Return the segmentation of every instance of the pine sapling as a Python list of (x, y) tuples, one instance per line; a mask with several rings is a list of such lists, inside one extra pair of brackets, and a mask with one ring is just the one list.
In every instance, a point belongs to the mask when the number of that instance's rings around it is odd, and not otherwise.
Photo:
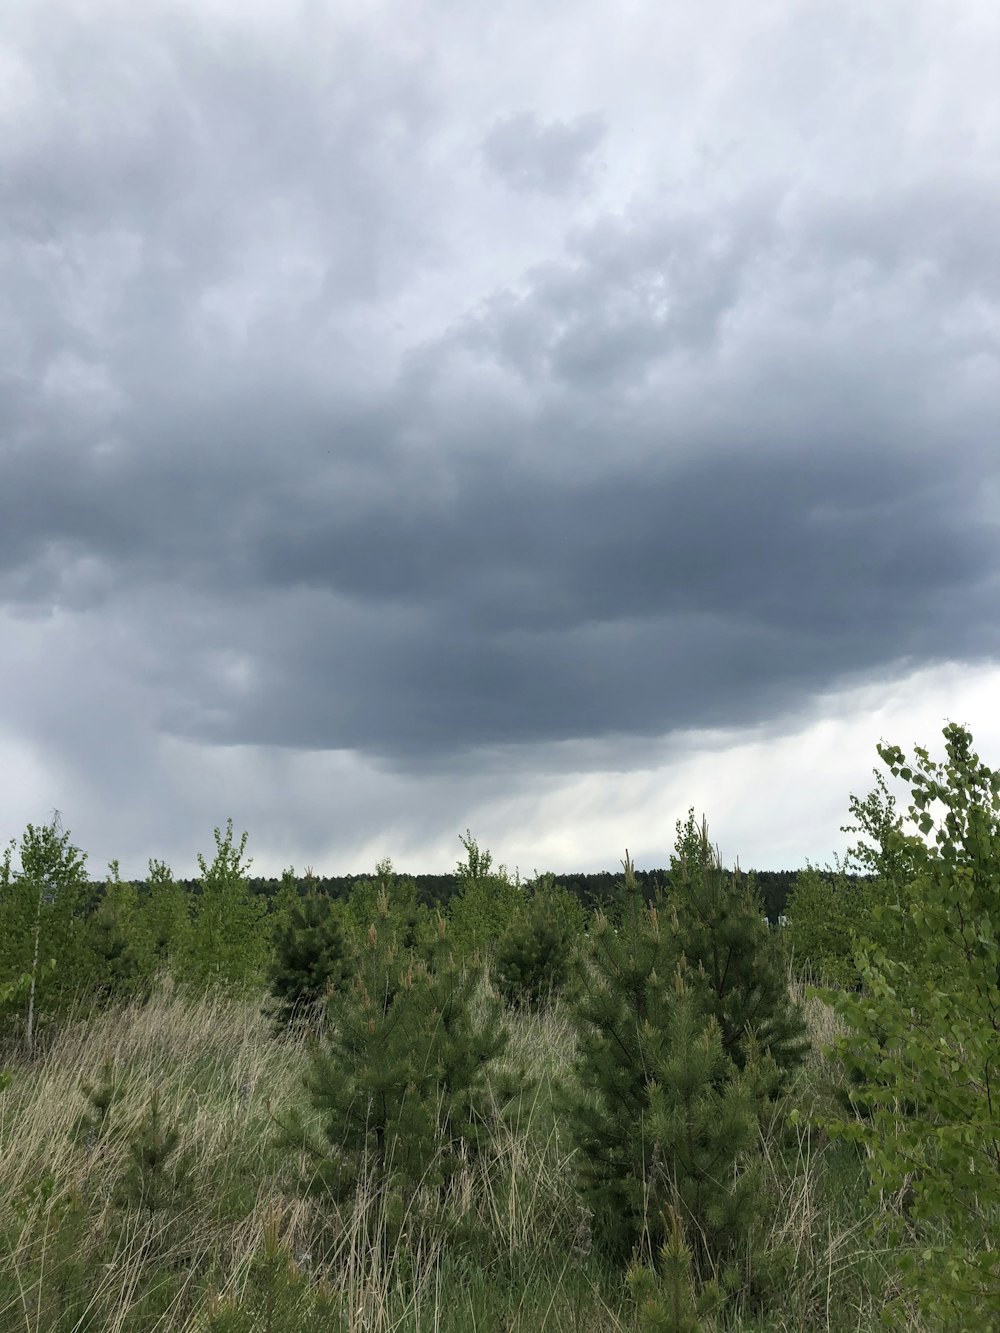
[(269, 974), (270, 993), (277, 1003), (275, 1026), (278, 1032), (290, 1029), (299, 1019), (306, 1019), (324, 997), (343, 984), (350, 969), (350, 960), (345, 940), (329, 897), (316, 895), (297, 901), (286, 910), (284, 923), (276, 930), (273, 959)]

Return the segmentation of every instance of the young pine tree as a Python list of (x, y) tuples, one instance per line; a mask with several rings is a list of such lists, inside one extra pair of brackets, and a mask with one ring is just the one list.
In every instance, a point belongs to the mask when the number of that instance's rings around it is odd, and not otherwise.
[(109, 876), (98, 904), (88, 922), (97, 968), (97, 991), (104, 999), (126, 999), (148, 994), (155, 974), (155, 957), (152, 937), (140, 908), (140, 898), (136, 885), (122, 880), (118, 860), (109, 863)]
[(708, 1007), (705, 988), (692, 983), (673, 925), (662, 920), (658, 908), (637, 900), (616, 932), (602, 916), (591, 932), (591, 949), (576, 1002), (578, 1095), (567, 1108), (577, 1146), (581, 1186), (594, 1215), (595, 1234), (606, 1251), (623, 1261), (636, 1254), (654, 1257), (668, 1240), (662, 1219), (679, 1198), (686, 1228), (699, 1240), (695, 1261), (699, 1277), (706, 1281), (717, 1268), (744, 1260), (749, 1233), (758, 1208), (756, 1142), (774, 1064), (749, 1045), (741, 1068), (725, 1049), (719, 1024)]
[(330, 996), (328, 1036), (313, 1056), (309, 1087), (314, 1105), (322, 1111), (329, 1152), (319, 1171), (324, 1185), (341, 1199), (364, 1187), (380, 1191), (386, 1206), (383, 1216), (390, 1231), (401, 1222), (419, 1188), (430, 1186), (444, 1192), (456, 1169), (479, 1150), (485, 1130), (484, 1080), (487, 1068), (503, 1048), (507, 1037), (495, 1013), (477, 1011), (472, 1002), (479, 975), (458, 965), (450, 951), (442, 920), (436, 956), (431, 963), (401, 946), (389, 923), (389, 902), (384, 894), (349, 983)]
[(499, 940), (492, 966), (493, 981), (503, 999), (509, 1006), (537, 1009), (561, 993), (568, 980), (575, 948), (582, 935), (582, 910), (570, 894), (554, 886), (551, 877), (543, 877), (532, 889), (530, 897)]
[(703, 994), (707, 1009), (718, 1021), (725, 1051), (740, 1068), (745, 1063), (750, 1039), (774, 1061), (777, 1073), (775, 1092), (801, 1062), (808, 1047), (803, 1016), (789, 995), (784, 957), (778, 942), (768, 926), (751, 884), (744, 882), (738, 869), (730, 877), (721, 867), (718, 851), (710, 844), (705, 818), (698, 827), (691, 809), (684, 827), (677, 821), (676, 851), (671, 860), (669, 904), (676, 916), (676, 936), (689, 968), (693, 970), (693, 982)]
[(289, 906), (276, 932), (273, 958), (269, 973), (269, 991), (276, 1002), (275, 1025), (277, 1031), (287, 1030), (299, 1020), (304, 1019), (330, 991), (341, 986), (350, 968), (348, 949), (330, 898), (325, 895), (311, 895)]
[(281, 933), (289, 923), (292, 913), (299, 907), (304, 896), (313, 896), (312, 889), (315, 878), (310, 867), (305, 873), (306, 893), (301, 892), (300, 881), (293, 866), (288, 866), (282, 872), (277, 891), (268, 900), (268, 918), (271, 931), (271, 945), (273, 950)]
[(647, 1265), (633, 1264), (629, 1270), (627, 1284), (631, 1295), (636, 1302), (640, 1333), (703, 1333), (705, 1326), (699, 1316), (714, 1304), (711, 1294), (698, 1293), (693, 1270), (693, 1257), (685, 1238), (683, 1222), (679, 1210), (672, 1206), (663, 1216), (663, 1228), (668, 1237), (660, 1249), (658, 1272)]
[(127, 1141), (127, 1166), (116, 1191), (115, 1201), (123, 1206), (141, 1209), (150, 1223), (159, 1212), (174, 1210), (189, 1198), (193, 1185), (192, 1175), (193, 1161), (191, 1154), (181, 1149), (181, 1130), (179, 1125), (167, 1119), (163, 1111), (159, 1093), (153, 1090), (145, 1114)]
[[(383, 931), (388, 931), (401, 949), (422, 948), (431, 944), (436, 932), (433, 917), (426, 905), (420, 902), (416, 882), (395, 873), (391, 860), (386, 857), (376, 865), (373, 878), (359, 880), (354, 884), (346, 905), (344, 923), (347, 934), (354, 947), (364, 949), (370, 923), (380, 918)], [(388, 903), (388, 915), (382, 915), (381, 902)]]

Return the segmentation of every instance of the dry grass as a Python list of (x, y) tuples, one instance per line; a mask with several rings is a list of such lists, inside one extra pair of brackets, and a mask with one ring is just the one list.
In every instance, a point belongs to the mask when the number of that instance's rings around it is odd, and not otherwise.
[[(335, 1289), (344, 1333), (382, 1333), (391, 1329), (462, 1327), (444, 1318), (457, 1299), (441, 1244), (415, 1224), (413, 1244), (404, 1255), (387, 1245), (377, 1192), (362, 1189), (352, 1207), (343, 1211), (299, 1195), (291, 1155), (274, 1147), (281, 1115), (305, 1101), (301, 1078), (307, 1064), (303, 1040), (275, 1040), (257, 1000), (183, 994), (167, 985), (145, 1004), (132, 1004), (66, 1027), (35, 1062), (18, 1064), (0, 1100), (0, 1238), (0, 1328), (36, 1333), (66, 1328), (134, 1329), (153, 1263), (176, 1277), (170, 1304), (142, 1328), (200, 1333), (251, 1293), (254, 1268), (279, 1251), (302, 1276), (302, 1290)], [(579, 1223), (567, 1145), (561, 1142), (551, 1116), (552, 1081), (571, 1051), (567, 1019), (557, 1010), (517, 1021), (505, 1060), (510, 1072), (527, 1065), (540, 1074), (509, 1124), (502, 1124), (488, 1157), (460, 1181), (452, 1208), (484, 1230), (491, 1255), (547, 1289), (553, 1254), (566, 1256)], [(181, 1146), (190, 1159), (190, 1190), (176, 1206), (151, 1216), (140, 1207), (123, 1208), (114, 1194), (129, 1167), (129, 1146), (157, 1091), (164, 1119), (181, 1127)], [(87, 1276), (88, 1306), (72, 1323), (59, 1316), (56, 1266), (68, 1246), (103, 1258)], [(77, 1130), (88, 1105), (84, 1084), (99, 1085), (104, 1065), (111, 1066), (117, 1091), (113, 1109), (114, 1134), (82, 1136)], [(575, 1316), (580, 1331), (619, 1328), (617, 1314), (592, 1291)], [(515, 1305), (512, 1328), (530, 1329), (536, 1315)], [(70, 1217), (78, 1218), (79, 1235), (66, 1232)]]
[[(235, 1284), (277, 1215), (291, 1245), (304, 1225), (306, 1206), (284, 1193), (268, 1144), (270, 1112), (296, 1096), (298, 1052), (268, 1039), (267, 1026), (256, 1006), (220, 995), (197, 999), (165, 989), (147, 1004), (112, 1010), (63, 1030), (36, 1063), (14, 1067), (11, 1085), (0, 1098), (0, 1228), (10, 1240), (6, 1264), (14, 1268), (24, 1321), (18, 1326), (10, 1304), (0, 1308), (0, 1327), (33, 1327), (29, 1315), (44, 1308), (45, 1245), (72, 1210), (86, 1210), (88, 1240), (111, 1254), (92, 1282), (95, 1309), (119, 1308), (109, 1327), (118, 1327), (126, 1316), (152, 1253), (164, 1268), (179, 1266), (193, 1275), (214, 1264), (224, 1286)], [(191, 1188), (182, 1203), (163, 1217), (116, 1205), (115, 1190), (130, 1164), (129, 1146), (156, 1092), (165, 1121), (181, 1125), (183, 1151), (189, 1156)], [(77, 1132), (88, 1105), (84, 1084), (100, 1084), (104, 1065), (112, 1069), (117, 1092), (113, 1108), (114, 1132), (99, 1136)], [(246, 1205), (236, 1217), (221, 1206), (237, 1180)], [(34, 1289), (26, 1289), (18, 1267), (33, 1274)], [(179, 1328), (174, 1310), (162, 1327)], [(178, 1304), (191, 1295), (181, 1283)]]
[[(187, 995), (165, 984), (152, 998), (66, 1027), (35, 1062), (14, 1064), (11, 1083), (0, 1095), (0, 1333), (216, 1333), (327, 1333), (449, 1333), (502, 1328), (512, 1333), (609, 1333), (634, 1327), (622, 1286), (600, 1290), (600, 1256), (590, 1255), (588, 1219), (574, 1192), (573, 1153), (556, 1113), (558, 1084), (570, 1076), (574, 1041), (569, 1015), (559, 1003), (540, 1013), (517, 1015), (499, 1072), (531, 1074), (527, 1092), (498, 1128), (487, 1156), (464, 1173), (451, 1199), (452, 1222), (466, 1223), (479, 1238), (475, 1261), (461, 1265), (436, 1231), (414, 1216), (406, 1246), (390, 1245), (378, 1193), (363, 1189), (349, 1209), (302, 1195), (293, 1154), (275, 1147), (276, 1124), (291, 1107), (304, 1105), (305, 1040), (274, 1038), (257, 999)], [(777, 1117), (761, 1138), (772, 1218), (760, 1246), (784, 1265), (784, 1312), (759, 1328), (818, 1333), (857, 1333), (874, 1327), (892, 1282), (892, 1257), (872, 1250), (860, 1163), (805, 1124), (790, 1132)], [(168, 1209), (124, 1207), (115, 1193), (128, 1170), (132, 1141), (156, 1090), (190, 1160), (189, 1189)], [(823, 1053), (840, 1030), (834, 1011), (799, 988), (813, 1049), (793, 1096), (805, 1113), (822, 1103), (837, 1061)], [(88, 1105), (83, 1083), (97, 1084), (107, 1063), (117, 1084), (113, 1133), (80, 1135), (78, 1127)], [(259, 1274), (268, 1268), (281, 1295), (273, 1314), (262, 1313)], [(169, 1298), (150, 1304), (150, 1274), (169, 1274)], [(322, 1323), (309, 1323), (311, 1303), (325, 1290), (332, 1314)], [(74, 1283), (86, 1295), (73, 1306), (66, 1294)]]

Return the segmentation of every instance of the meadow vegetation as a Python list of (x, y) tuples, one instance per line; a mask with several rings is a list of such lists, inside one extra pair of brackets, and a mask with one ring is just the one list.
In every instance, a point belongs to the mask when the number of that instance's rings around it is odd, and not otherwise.
[(289, 868), (270, 900), (250, 892), (245, 838), (219, 828), (194, 894), (154, 860), (145, 883), (124, 883), (115, 862), (99, 887), (59, 822), (29, 827), (0, 862), (0, 1332), (425, 1333), (661, 1333), (702, 1330), (957, 1330), (1000, 1328), (1000, 776), (981, 764), (966, 730), (946, 726), (944, 762), (880, 745), (884, 765), (911, 790), (905, 820), (881, 776), (868, 799), (850, 798), (859, 841), (838, 873), (801, 872), (781, 931), (764, 921), (752, 877), (724, 873), (704, 821), (678, 822), (668, 881), (648, 900), (625, 853), (617, 899), (595, 914), (546, 875), (522, 884), (465, 835), (460, 891), (442, 911), (427, 905), (387, 861), (345, 899), (331, 900)]

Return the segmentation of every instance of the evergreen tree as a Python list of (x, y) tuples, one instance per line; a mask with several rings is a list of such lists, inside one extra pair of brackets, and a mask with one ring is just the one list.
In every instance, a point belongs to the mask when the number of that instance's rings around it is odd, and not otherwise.
[[(293, 913), (299, 907), (304, 896), (300, 890), (300, 885), (293, 866), (289, 866), (283, 870), (277, 891), (268, 901), (268, 911), (272, 940), (272, 951), (276, 948), (279, 937), (290, 921)], [(312, 886), (315, 878), (310, 868), (306, 872), (306, 896), (311, 896), (313, 892)]]
[(278, 1003), (275, 1021), (278, 1031), (289, 1028), (297, 1018), (305, 1014), (332, 989), (342, 985), (350, 966), (345, 940), (333, 910), (332, 900), (325, 896), (311, 895), (286, 909), (284, 923), (277, 930), (269, 980), (271, 994)]
[(581, 1185), (603, 1247), (621, 1259), (642, 1254), (648, 1263), (672, 1242), (668, 1219), (676, 1209), (690, 1242), (694, 1268), (703, 1296), (715, 1288), (730, 1295), (746, 1287), (750, 1266), (750, 1234), (761, 1212), (759, 1141), (761, 1121), (784, 1077), (778, 1058), (789, 1068), (801, 1053), (800, 1026), (774, 982), (769, 933), (745, 888), (722, 877), (704, 825), (698, 831), (692, 818), (678, 836), (671, 897), (645, 902), (627, 853), (616, 928), (600, 913), (593, 927), (575, 998), (578, 1091), (567, 1107), (577, 1147)]
[(535, 884), (525, 905), (506, 930), (498, 943), (492, 969), (494, 983), (507, 1005), (537, 1008), (563, 991), (569, 976), (574, 949), (583, 931), (573, 929), (573, 921), (583, 915), (579, 906), (565, 891), (555, 888), (550, 876)]
[(329, 1032), (321, 1048), (314, 1051), (308, 1084), (314, 1105), (323, 1112), (325, 1134), (330, 1150), (318, 1172), (324, 1185), (340, 1198), (350, 1197), (362, 1184), (382, 1192), (388, 1228), (400, 1224), (410, 1201), (422, 1186), (444, 1190), (457, 1168), (479, 1150), (484, 1133), (483, 1104), (485, 1070), (505, 1046), (506, 1034), (495, 1013), (474, 1010), (472, 1000), (480, 977), (472, 970), (459, 967), (450, 951), (443, 921), (439, 919), (438, 945), (432, 963), (401, 947), (389, 924), (389, 903), (383, 893), (349, 984), (331, 994)]
[(116, 1203), (142, 1209), (150, 1222), (162, 1210), (173, 1210), (189, 1197), (193, 1184), (192, 1177), (193, 1157), (180, 1149), (181, 1137), (180, 1127), (164, 1117), (159, 1092), (153, 1091), (145, 1113), (129, 1139), (127, 1167), (116, 1191)]
[(679, 1210), (672, 1206), (663, 1216), (663, 1228), (668, 1237), (660, 1249), (659, 1272), (647, 1265), (633, 1264), (628, 1272), (628, 1289), (637, 1303), (640, 1333), (703, 1333), (705, 1326), (700, 1317), (715, 1304), (715, 1292), (697, 1290), (693, 1268), (693, 1256), (685, 1239), (683, 1222)]
[(141, 911), (139, 895), (135, 885), (122, 880), (118, 860), (109, 863), (109, 877), (97, 907), (89, 920), (91, 938), (98, 971), (97, 991), (105, 998), (127, 998), (149, 993), (155, 969), (153, 940)]
[(756, 1207), (756, 1167), (751, 1154), (765, 1102), (765, 1083), (773, 1078), (774, 1064), (748, 1044), (742, 1069), (725, 1049), (718, 1022), (708, 1010), (706, 988), (691, 984), (675, 930), (663, 922), (657, 907), (638, 902), (617, 933), (601, 915), (591, 933), (592, 949), (577, 1001), (578, 1048), (576, 1070), (581, 1092), (567, 1108), (579, 1152), (581, 1184), (603, 1246), (623, 1260), (636, 1251), (655, 1256), (666, 1241), (662, 1218), (679, 1197), (690, 1232), (699, 1237), (698, 1272), (705, 1279), (717, 1264), (734, 1262), (745, 1244)]
[[(382, 932), (388, 931), (401, 949), (422, 948), (429, 946), (435, 935), (434, 917), (428, 908), (420, 902), (416, 881), (396, 875), (390, 859), (385, 858), (376, 865), (373, 879), (357, 880), (349, 896), (344, 915), (345, 929), (357, 948), (364, 949), (370, 923), (380, 919)], [(384, 901), (388, 911), (383, 915), (381, 905)]]
[(800, 1064), (808, 1046), (803, 1017), (789, 995), (785, 962), (781, 948), (769, 929), (752, 886), (743, 880), (738, 869), (730, 878), (722, 869), (717, 848), (712, 848), (704, 818), (698, 827), (691, 809), (684, 827), (678, 819), (676, 851), (671, 860), (669, 903), (676, 917), (676, 939), (705, 996), (707, 1010), (718, 1020), (725, 1052), (742, 1068), (750, 1038), (771, 1057), (784, 1077)]

